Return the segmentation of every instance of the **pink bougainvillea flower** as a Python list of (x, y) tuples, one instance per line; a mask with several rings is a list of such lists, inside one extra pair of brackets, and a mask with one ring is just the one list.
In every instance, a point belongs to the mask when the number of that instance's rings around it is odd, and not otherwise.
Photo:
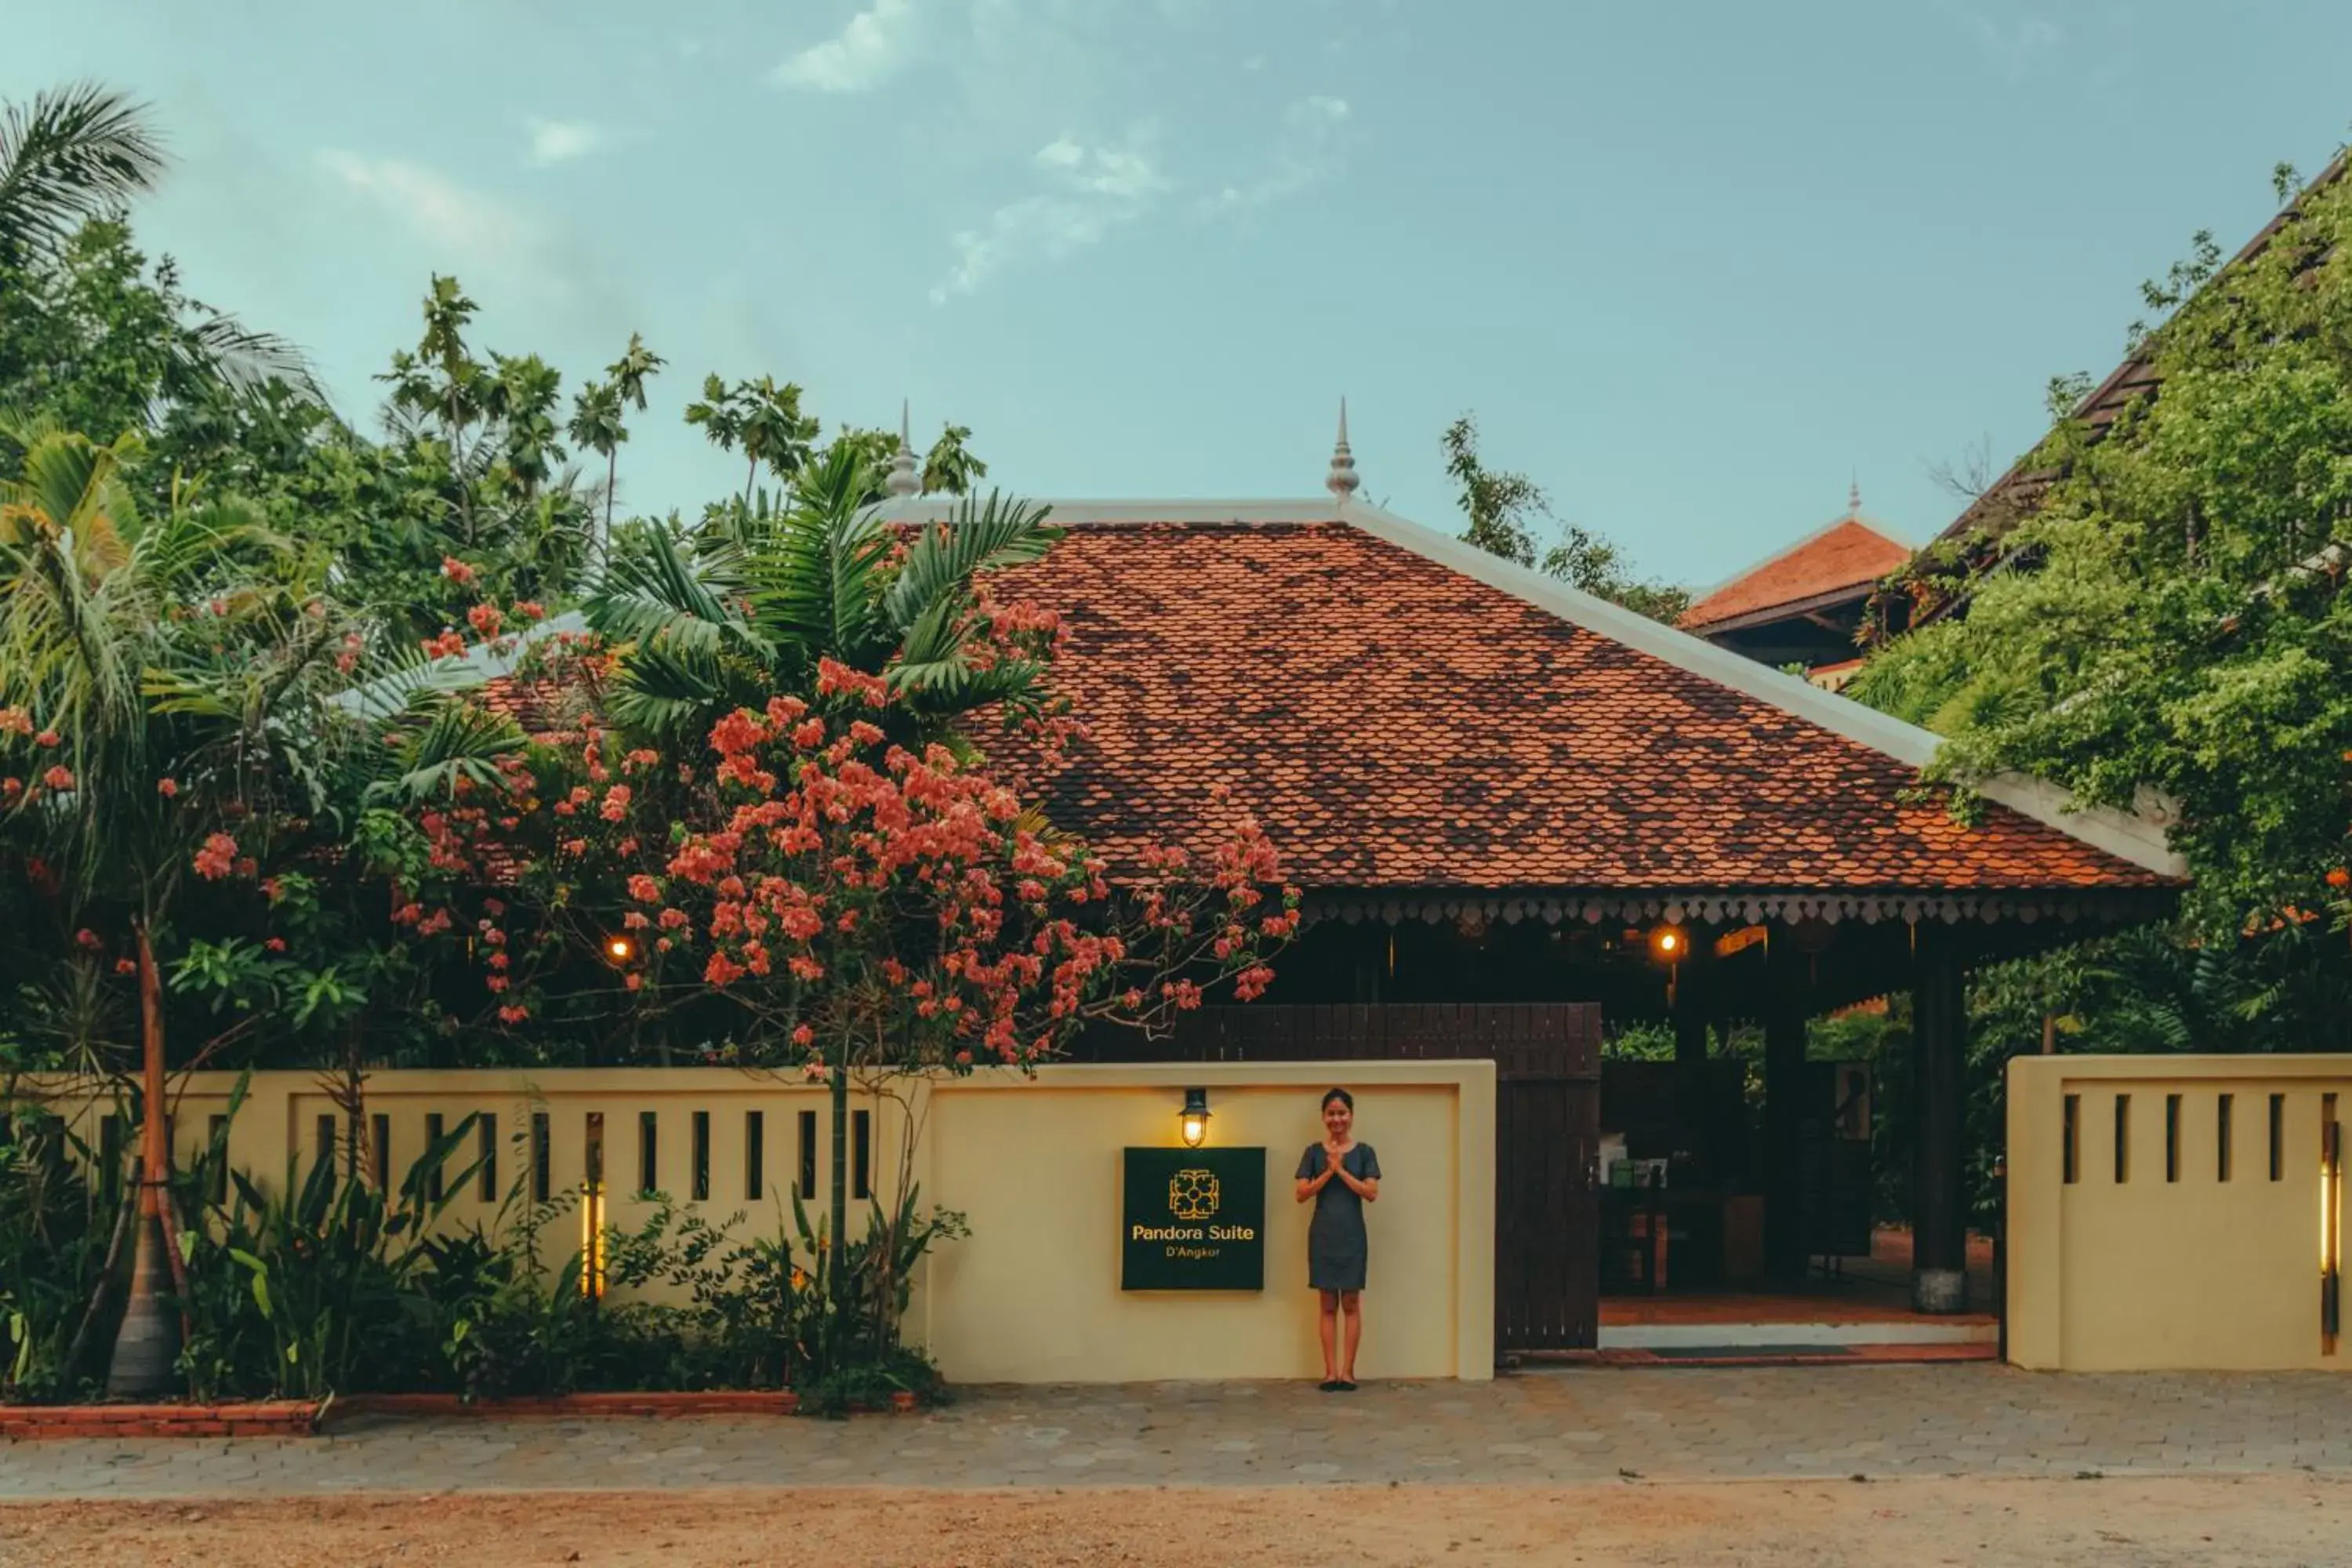
[(42, 782), (50, 790), (59, 792), (72, 791), (76, 786), (76, 777), (70, 770), (62, 765), (53, 765), (42, 774)]
[(451, 583), (460, 585), (470, 584), (478, 574), (475, 568), (452, 556), (445, 555), (440, 567), (441, 574)]
[(230, 874), (236, 859), (237, 845), (231, 836), (223, 832), (215, 832), (209, 835), (194, 857), (193, 865), (197, 873), (209, 880), (217, 880)]
[(179, 786), (175, 779), (167, 776), (158, 780), (157, 788), (159, 794), (166, 799), (175, 797), (179, 791)]

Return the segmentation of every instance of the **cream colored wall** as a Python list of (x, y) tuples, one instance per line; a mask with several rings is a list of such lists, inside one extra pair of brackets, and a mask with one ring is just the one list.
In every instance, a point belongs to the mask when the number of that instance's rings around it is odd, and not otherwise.
[[(1490, 1377), (1493, 1362), (1493, 1074), (1491, 1062), (1048, 1068), (1034, 1082), (988, 1076), (940, 1086), (931, 1101), (927, 1188), (970, 1215), (975, 1237), (936, 1258), (919, 1307), (931, 1349), (950, 1377), (964, 1382), (1307, 1377), (1321, 1371), (1305, 1253), (1309, 1208), (1292, 1200), (1292, 1178), (1303, 1149), (1320, 1139), (1319, 1095), (1333, 1083), (1346, 1083), (1357, 1099), (1357, 1135), (1377, 1150), (1384, 1173), (1380, 1199), (1367, 1209), (1370, 1251), (1360, 1374), (1370, 1377)], [(1212, 1144), (1267, 1150), (1266, 1277), (1263, 1292), (1124, 1292), (1119, 1289), (1120, 1150), (1127, 1145), (1171, 1145), (1185, 1085), (1209, 1088)]]
[[(2320, 1327), (2321, 1125), (2326, 1095), (2336, 1094), (2337, 1120), (2352, 1118), (2352, 1060), (2328, 1056), (2072, 1058), (2016, 1058), (2009, 1067), (2008, 1337), (2011, 1360), (2024, 1367), (2084, 1371), (2345, 1369), (2352, 1351), (2324, 1345)], [(2064, 1181), (2064, 1104), (2071, 1094), (2080, 1107), (2077, 1180)], [(2178, 1174), (2168, 1180), (2167, 1098), (2179, 1095)], [(2282, 1096), (2279, 1180), (2270, 1179), (2269, 1100)], [(2220, 1102), (2231, 1096), (2231, 1171), (2221, 1179)], [(2116, 1180), (2116, 1098), (2125, 1095), (2125, 1179)]]
[[(1291, 1200), (1291, 1173), (1303, 1149), (1319, 1137), (1319, 1094), (1335, 1082), (1357, 1094), (1360, 1135), (1381, 1152), (1383, 1194), (1368, 1212), (1370, 1244), (1362, 1376), (1489, 1378), (1493, 1370), (1494, 1072), (1491, 1061), (1048, 1067), (1029, 1079), (1007, 1072), (899, 1086), (900, 1101), (857, 1094), (852, 1107), (873, 1111), (876, 1187), (886, 1202), (893, 1193), (908, 1112), (920, 1120), (912, 1168), (925, 1204), (964, 1211), (974, 1234), (937, 1252), (918, 1281), (908, 1325), (955, 1382), (1060, 1382), (1309, 1376), (1320, 1372), (1312, 1299), (1305, 1281), (1307, 1210)], [(394, 1182), (425, 1148), (427, 1114), (453, 1128), (469, 1112), (497, 1117), (498, 1181), (488, 1196), (469, 1184), (451, 1202), (451, 1224), (489, 1223), (527, 1164), (531, 1115), (549, 1116), (551, 1187), (575, 1194), (584, 1175), (587, 1115), (604, 1115), (606, 1222), (624, 1231), (641, 1224), (652, 1206), (637, 1197), (639, 1114), (656, 1113), (658, 1185), (681, 1205), (719, 1219), (744, 1211), (740, 1236), (787, 1226), (803, 1110), (815, 1113), (817, 1193), (824, 1193), (830, 1153), (828, 1100), (820, 1084), (725, 1068), (372, 1073), (363, 1114), (388, 1117)], [(1263, 1293), (1128, 1293), (1118, 1289), (1120, 1151), (1129, 1144), (1172, 1146), (1185, 1087), (1209, 1089), (1213, 1144), (1267, 1148), (1267, 1279)], [(282, 1185), (289, 1150), (301, 1174), (318, 1156), (318, 1118), (342, 1120), (326, 1086), (308, 1073), (256, 1074), (231, 1129), (230, 1160), (269, 1188)], [(175, 1159), (193, 1157), (228, 1103), (230, 1075), (197, 1074), (173, 1101)], [(710, 1115), (709, 1199), (689, 1199), (691, 1130), (697, 1110)], [(47, 1088), (95, 1148), (103, 1105), (71, 1084)], [(765, 1196), (746, 1192), (745, 1111), (765, 1116)], [(556, 1267), (580, 1245), (576, 1220), (542, 1235), (542, 1258)], [(452, 1159), (452, 1178), (474, 1157), (470, 1147)]]

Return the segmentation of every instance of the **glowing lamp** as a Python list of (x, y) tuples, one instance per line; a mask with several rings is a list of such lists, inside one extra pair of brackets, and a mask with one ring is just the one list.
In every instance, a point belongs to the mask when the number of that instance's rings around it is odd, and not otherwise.
[(615, 964), (626, 964), (635, 955), (635, 950), (634, 942), (628, 936), (615, 934), (606, 940), (604, 945), (605, 956)]
[(1664, 962), (1678, 962), (1685, 956), (1688, 940), (1685, 933), (1674, 926), (1662, 924), (1652, 931), (1648, 941), (1653, 955)]
[(1183, 1107), (1180, 1114), (1180, 1135), (1184, 1147), (1198, 1148), (1204, 1142), (1210, 1118), (1205, 1088), (1186, 1089)]

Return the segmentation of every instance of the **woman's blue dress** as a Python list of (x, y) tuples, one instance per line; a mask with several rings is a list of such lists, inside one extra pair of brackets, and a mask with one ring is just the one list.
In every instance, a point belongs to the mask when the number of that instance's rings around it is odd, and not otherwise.
[[(1361, 1196), (1336, 1177), (1318, 1193), (1308, 1237), (1310, 1287), (1318, 1290), (1360, 1291), (1365, 1287), (1368, 1255), (1368, 1239)], [(1343, 1168), (1360, 1181), (1378, 1180), (1381, 1174), (1376, 1154), (1370, 1144), (1358, 1142), (1342, 1156)], [(1307, 1147), (1297, 1167), (1297, 1179), (1312, 1181), (1323, 1173), (1326, 1158), (1322, 1144)]]

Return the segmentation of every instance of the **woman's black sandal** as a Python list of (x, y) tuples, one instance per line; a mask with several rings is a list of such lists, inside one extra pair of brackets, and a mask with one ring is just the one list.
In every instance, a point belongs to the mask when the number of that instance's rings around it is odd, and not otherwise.
[(1318, 1392), (1330, 1393), (1341, 1391), (1346, 1385), (1335, 1379), (1329, 1379), (1322, 1382), (1318, 1386)]

